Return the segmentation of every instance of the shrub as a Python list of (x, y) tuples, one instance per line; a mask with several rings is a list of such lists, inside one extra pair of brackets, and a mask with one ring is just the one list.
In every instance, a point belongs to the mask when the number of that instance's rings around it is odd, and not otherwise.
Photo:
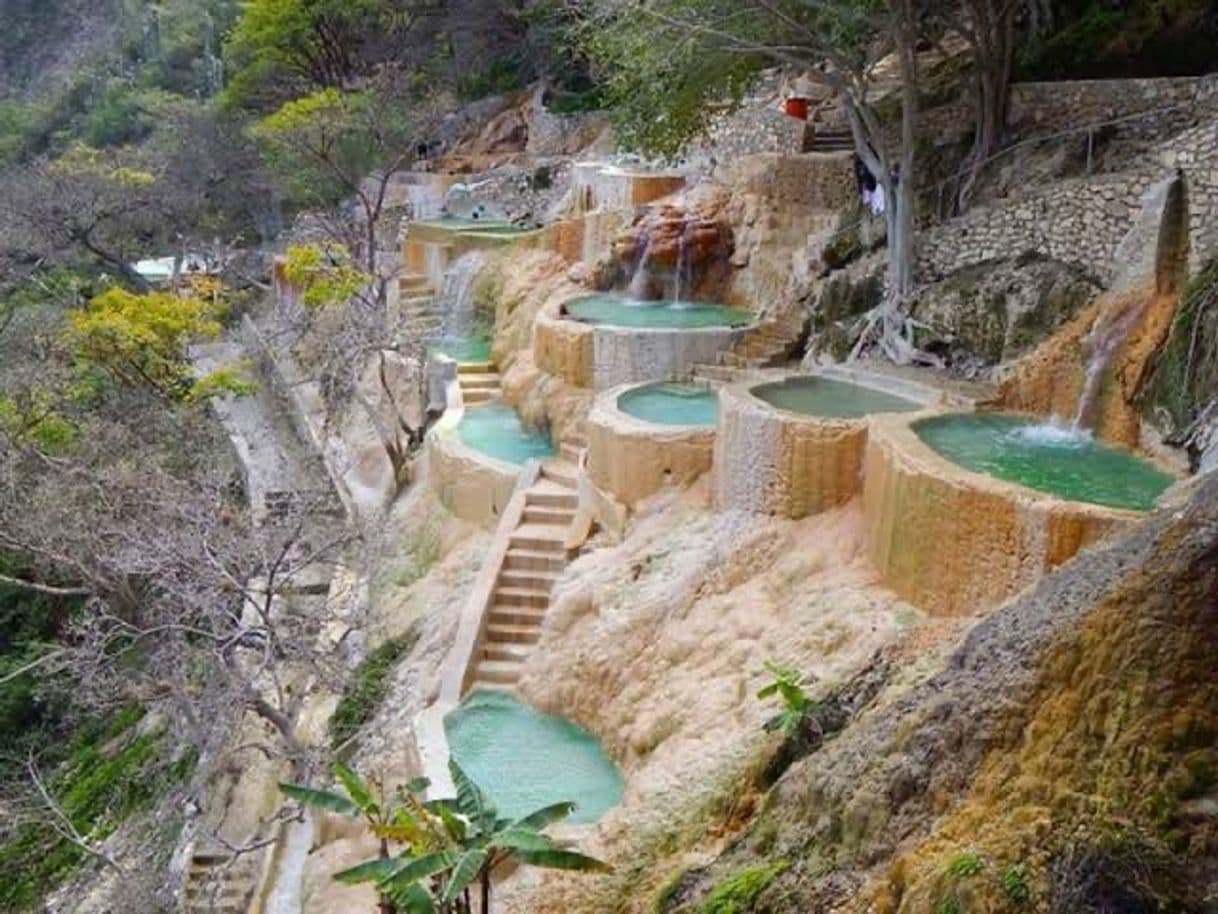
[(390, 687), (390, 676), (397, 663), (412, 649), (418, 638), (417, 625), (400, 637), (387, 640), (368, 655), (351, 674), (330, 723), (331, 745), (338, 751), (352, 741), (362, 727), (375, 716)]
[(1001, 875), (1000, 880), (1004, 894), (1013, 904), (1022, 905), (1029, 901), (1031, 896), (1031, 890), (1025, 868), (1020, 864), (1012, 864), (1005, 869)]
[(948, 876), (957, 881), (975, 876), (981, 873), (985, 867), (984, 860), (974, 851), (969, 850), (959, 852), (949, 859), (945, 869)]
[(790, 865), (785, 861), (779, 861), (774, 864), (747, 868), (714, 887), (698, 909), (698, 914), (744, 914), (752, 910), (761, 893)]

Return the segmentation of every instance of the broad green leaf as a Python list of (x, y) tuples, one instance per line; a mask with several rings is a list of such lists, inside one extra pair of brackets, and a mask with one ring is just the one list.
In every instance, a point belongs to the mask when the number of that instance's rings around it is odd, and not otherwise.
[(495, 821), (495, 806), (476, 783), (472, 781), (455, 760), (450, 759), (449, 766), (457, 792), (457, 804), (460, 812), (483, 829)]
[(411, 884), (443, 872), (453, 866), (459, 857), (451, 851), (443, 851), (412, 858), (400, 858), (394, 862), (398, 865), (378, 883), (382, 888), (391, 888), (396, 891), (407, 887)]
[(587, 872), (597, 872), (606, 873), (612, 871), (612, 867), (605, 863), (577, 852), (554, 848), (537, 851), (523, 850), (517, 851), (514, 856), (522, 863), (546, 868)]
[(379, 806), (373, 801), (370, 790), (362, 778), (347, 766), (340, 762), (335, 762), (333, 766), (333, 772), (356, 805), (365, 815), (374, 816), (379, 813)]
[(429, 892), (421, 885), (416, 882), (400, 889), (389, 889), (383, 890), (385, 895), (393, 902), (399, 914), (435, 914), (436, 909)]
[(280, 783), (279, 787), (280, 791), (290, 798), (310, 807), (318, 808), (344, 815), (353, 816), (359, 814), (360, 810), (350, 799), (333, 792), (313, 789), (297, 785)]
[(425, 776), (419, 776), (407, 782), (402, 789), (407, 793), (413, 795), (420, 796), (424, 794), (430, 786), (430, 779)]
[(456, 899), (479, 875), (483, 867), (489, 859), (489, 851), (484, 848), (476, 848), (466, 852), (459, 860), (445, 889), (442, 898), (444, 902), (449, 903)]
[(567, 801), (563, 801), (537, 810), (511, 824), (513, 828), (529, 829), (538, 830), (565, 819), (573, 813), (576, 807), (574, 803)]
[(495, 847), (523, 850), (544, 850), (555, 847), (553, 840), (546, 835), (531, 829), (512, 826), (495, 834), (491, 840), (491, 845)]
[(381, 858), (364, 862), (354, 867), (336, 873), (333, 877), (336, 881), (348, 884), (355, 884), (367, 882), (380, 883), (402, 863), (401, 858)]

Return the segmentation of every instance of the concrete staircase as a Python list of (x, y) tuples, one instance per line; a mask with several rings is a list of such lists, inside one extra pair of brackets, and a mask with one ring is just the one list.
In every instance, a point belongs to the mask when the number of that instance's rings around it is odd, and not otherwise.
[(553, 587), (569, 560), (567, 538), (578, 509), (577, 480), (586, 439), (577, 435), (561, 441), (560, 456), (544, 462), (538, 478), (525, 493), (524, 513), (512, 534), (497, 576), (483, 628), (474, 673), (467, 689), (511, 689), (518, 682), (523, 665), (539, 639)]
[(192, 855), (185, 875), (182, 898), (181, 914), (247, 914), (258, 888), (262, 869), (262, 853), (250, 852), (234, 859), (226, 852), (197, 852)]
[(462, 363), (458, 365), (458, 382), (465, 406), (475, 405), (499, 398), (502, 394), (501, 377), (494, 363), (480, 362), (478, 363)]
[(818, 123), (809, 125), (804, 146), (804, 152), (828, 153), (837, 152), (852, 152), (854, 148), (853, 136), (849, 128), (838, 128)]

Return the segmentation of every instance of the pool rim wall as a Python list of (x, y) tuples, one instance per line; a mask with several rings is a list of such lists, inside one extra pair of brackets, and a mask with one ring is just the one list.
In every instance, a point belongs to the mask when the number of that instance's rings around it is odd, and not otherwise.
[(468, 408), (464, 402), (456, 375), (444, 382), (446, 406), (443, 414), (427, 435), (428, 485), (441, 503), (455, 516), (487, 528), (494, 528), (508, 506), (519, 482), (533, 465), (540, 466), (541, 458), (533, 458), (519, 465), (496, 458), (468, 446), (461, 440), (458, 428)]
[[(895, 415), (925, 417), (939, 404), (953, 395), (934, 387), (855, 368), (828, 366), (812, 371), (790, 370), (757, 373), (720, 389), (720, 406), (714, 455), (714, 502), (717, 511), (740, 509), (752, 513), (798, 519), (843, 506), (862, 493), (864, 455), (872, 420), (878, 416)], [(852, 384), (912, 401), (919, 408), (901, 413), (869, 413), (856, 418), (824, 417), (781, 408), (754, 394), (757, 388), (794, 379), (819, 378)]]
[[(1062, 497), (967, 468), (938, 453), (918, 435), (915, 426), (925, 420), (962, 413), (959, 408), (945, 405), (933, 410), (879, 416), (873, 422), (864, 458), (863, 505), (867, 556), (888, 587), (914, 605), (935, 616), (958, 616), (990, 609), (1028, 587), (1090, 545), (1141, 520), (1151, 512), (1109, 507)], [(977, 413), (1011, 410), (976, 409)]]
[(540, 370), (575, 387), (603, 391), (616, 386), (689, 377), (697, 363), (715, 363), (718, 353), (728, 351), (760, 325), (758, 318), (738, 327), (668, 328), (644, 328), (585, 323), (561, 312), (566, 303), (592, 293), (583, 292), (568, 299), (548, 303), (538, 314), (534, 324), (532, 341), (535, 363)]
[[(685, 487), (712, 469), (717, 425), (659, 424), (640, 418), (621, 410), (619, 398), (629, 392), (671, 381), (654, 379), (617, 385), (597, 394), (585, 423), (588, 446), (584, 469), (587, 479), (601, 496), (628, 510), (667, 486)], [(717, 391), (715, 384), (703, 383), (709, 391)]]

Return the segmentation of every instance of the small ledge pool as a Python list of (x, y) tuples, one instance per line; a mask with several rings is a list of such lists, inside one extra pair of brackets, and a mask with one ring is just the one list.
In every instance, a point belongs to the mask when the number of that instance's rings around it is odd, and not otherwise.
[(564, 718), (539, 712), (506, 693), (478, 690), (465, 699), (460, 706), (445, 717), (444, 725), (452, 758), (491, 797), (503, 817), (516, 818), (561, 801), (575, 802), (576, 811), (568, 821), (575, 823), (592, 823), (620, 801), (623, 789), (623, 775), (591, 734)]
[(541, 459), (555, 455), (555, 451), (548, 435), (524, 428), (516, 411), (503, 403), (491, 403), (467, 408), (456, 429), (462, 443), (470, 448), (493, 458), (513, 464), (522, 465), (531, 459)]
[(716, 392), (703, 385), (672, 382), (658, 382), (626, 391), (618, 397), (617, 406), (620, 411), (638, 419), (661, 425), (710, 427), (716, 424), (718, 412), (718, 397)]
[(482, 337), (467, 337), (465, 338), (447, 338), (430, 341), (427, 345), (430, 350), (450, 358), (459, 363), (485, 363), (490, 361), (491, 343), (490, 338)]
[(1112, 508), (1143, 511), (1151, 509), (1158, 498), (1174, 481), (1173, 477), (1130, 452), (1098, 442), (1085, 432), (1016, 415), (992, 413), (988, 414), (959, 414), (930, 418), (915, 424), (914, 429), (922, 441), (942, 456), (967, 469), (1063, 498)]
[(618, 293), (599, 293), (574, 299), (564, 305), (565, 312), (572, 318), (588, 324), (629, 328), (680, 329), (732, 328), (747, 325), (755, 319), (747, 309), (711, 303), (681, 302), (670, 300), (640, 300)]
[(834, 419), (859, 419), (871, 414), (882, 413), (911, 412), (923, 408), (917, 402), (866, 386), (817, 376), (789, 377), (781, 381), (763, 384), (751, 389), (751, 394), (776, 408), (814, 417)]

